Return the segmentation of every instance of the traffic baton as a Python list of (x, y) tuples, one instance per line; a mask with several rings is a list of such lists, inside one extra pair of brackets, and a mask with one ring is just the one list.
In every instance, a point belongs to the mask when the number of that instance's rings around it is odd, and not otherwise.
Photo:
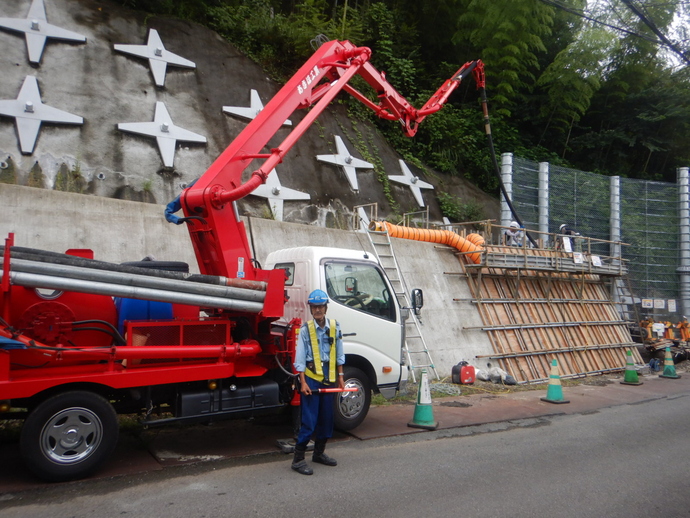
[(357, 392), (359, 388), (353, 387), (349, 388), (342, 388), (344, 389), (336, 388), (321, 388), (317, 389), (319, 393), (331, 393), (352, 392)]

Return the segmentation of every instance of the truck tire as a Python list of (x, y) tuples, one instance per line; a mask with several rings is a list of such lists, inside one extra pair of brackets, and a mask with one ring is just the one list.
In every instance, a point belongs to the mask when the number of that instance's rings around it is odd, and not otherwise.
[(39, 478), (49, 481), (63, 481), (85, 477), (92, 473), (112, 452), (117, 442), (119, 431), (119, 427), (115, 411), (108, 401), (95, 393), (84, 391), (70, 391), (53, 396), (38, 405), (30, 414), (23, 426), (20, 438), (21, 453), (29, 470)]
[(347, 392), (337, 395), (335, 411), (335, 427), (340, 430), (347, 431), (354, 429), (362, 423), (366, 417), (371, 403), (371, 383), (367, 376), (359, 369), (349, 366), (345, 366), (343, 371), (344, 375), (346, 388), (355, 387), (359, 389), (357, 392)]

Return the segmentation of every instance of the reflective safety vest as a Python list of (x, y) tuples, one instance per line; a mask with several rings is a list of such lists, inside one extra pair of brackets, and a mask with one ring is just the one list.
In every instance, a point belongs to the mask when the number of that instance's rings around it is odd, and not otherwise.
[[(307, 322), (314, 366), (314, 372), (310, 368), (305, 369), (305, 375), (319, 382), (323, 382), (324, 376), (320, 351), (316, 330), (315, 320), (311, 320)], [(329, 370), (327, 379), (332, 383), (336, 381), (336, 364), (337, 360), (336, 351), (336, 321), (333, 319), (329, 319), (330, 336), (331, 340), (329, 357), (328, 362), (329, 366)]]

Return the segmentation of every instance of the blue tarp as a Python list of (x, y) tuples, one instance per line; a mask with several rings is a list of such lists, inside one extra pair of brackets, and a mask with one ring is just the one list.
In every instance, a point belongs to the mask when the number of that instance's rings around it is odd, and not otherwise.
[(0, 348), (5, 349), (26, 349), (26, 346), (21, 342), (8, 338), (0, 337)]

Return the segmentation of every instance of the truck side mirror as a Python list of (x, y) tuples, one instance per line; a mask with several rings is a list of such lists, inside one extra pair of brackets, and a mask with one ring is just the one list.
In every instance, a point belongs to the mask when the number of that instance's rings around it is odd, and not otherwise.
[(421, 314), (421, 309), (423, 306), (423, 293), (421, 289), (413, 289), (411, 293), (412, 304), (412, 308), (414, 312), (417, 316)]
[(357, 279), (354, 277), (346, 277), (345, 280), (345, 290), (347, 293), (351, 293), (355, 295), (359, 294), (358, 293), (357, 286)]

